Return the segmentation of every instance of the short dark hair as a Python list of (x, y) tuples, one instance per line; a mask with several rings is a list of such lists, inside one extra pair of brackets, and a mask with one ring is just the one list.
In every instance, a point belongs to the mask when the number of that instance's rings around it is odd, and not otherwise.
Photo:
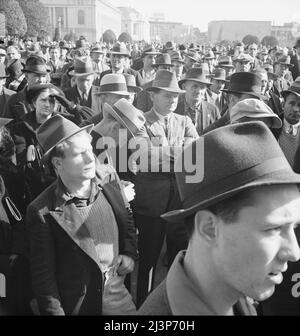
[[(208, 210), (218, 217), (219, 217), (227, 224), (234, 223), (238, 219), (238, 215), (240, 211), (244, 206), (252, 204), (252, 189), (248, 189), (234, 195), (231, 197), (221, 201), (213, 205), (208, 207), (203, 210)], [(191, 238), (194, 232), (195, 224), (195, 217), (196, 213), (194, 213), (187, 217), (185, 221), (186, 228), (189, 240)]]

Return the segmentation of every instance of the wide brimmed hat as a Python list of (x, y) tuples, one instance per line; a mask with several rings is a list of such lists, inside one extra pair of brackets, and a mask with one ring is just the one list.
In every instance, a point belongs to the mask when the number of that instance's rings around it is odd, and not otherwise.
[(165, 53), (161, 54), (160, 54), (156, 57), (155, 64), (152, 65), (152, 67), (167, 66), (171, 66), (171, 67), (175, 66), (171, 63), (171, 58), (169, 54)]
[[(103, 114), (104, 116), (108, 114), (112, 116), (123, 128), (127, 129), (132, 137), (135, 137), (145, 124), (146, 120), (142, 111), (139, 110), (129, 103), (127, 99), (122, 98), (116, 102), (113, 106), (108, 105), (110, 104), (105, 103), (103, 109), (104, 109)], [(111, 136), (106, 126), (105, 119), (95, 126), (94, 131), (105, 136)]]
[(130, 89), (137, 93), (141, 92), (143, 88), (136, 86), (136, 79), (134, 75), (126, 73), (123, 73), (123, 77), (124, 76), (126, 81), (127, 89), (130, 90)]
[[(242, 191), (261, 186), (293, 184), (298, 185), (300, 181), (300, 175), (294, 173), (274, 136), (265, 124), (261, 121), (240, 123), (222, 127), (207, 133), (185, 148), (176, 161), (174, 169), (178, 188), (183, 208), (163, 214), (162, 217), (169, 222), (180, 222), (187, 217), (233, 196)], [(201, 149), (204, 141), (204, 150)], [(194, 167), (195, 161), (199, 164)]]
[(86, 76), (91, 75), (95, 73), (91, 59), (88, 57), (78, 57), (75, 59), (74, 66), (74, 70), (69, 73), (71, 76), (75, 76), (79, 77), (82, 76)]
[(205, 70), (201, 67), (197, 68), (192, 68), (187, 71), (185, 78), (179, 81), (178, 83), (181, 88), (183, 86), (181, 85), (185, 82), (190, 80), (193, 81), (199, 82), (207, 85), (211, 85), (212, 84), (208, 76), (209, 76), (209, 72)]
[(226, 79), (226, 71), (224, 69), (220, 68), (215, 68), (217, 69), (214, 69), (213, 73), (207, 76), (209, 77), (216, 80), (227, 82), (228, 82), (230, 81)]
[(184, 93), (185, 91), (180, 89), (178, 85), (177, 79), (175, 73), (168, 70), (158, 70), (154, 79), (151, 87), (146, 88), (146, 91), (157, 91), (157, 89), (162, 90), (168, 91), (169, 92), (180, 93)]
[(231, 74), (228, 88), (226, 89), (220, 90), (227, 93), (236, 93), (247, 94), (251, 95), (260, 99), (262, 98), (261, 87), (261, 81), (260, 77), (256, 74), (247, 72), (239, 72), (237, 73)]
[(171, 59), (171, 62), (178, 62), (182, 64), (186, 63), (185, 62), (183, 58), (182, 59), (181, 54), (179, 51), (173, 50), (175, 51), (172, 51), (170, 55)]
[(105, 46), (103, 46), (98, 43), (96, 44), (92, 47), (91, 52), (95, 53), (104, 54), (106, 53), (106, 51), (104, 47)]
[(295, 48), (295, 49), (300, 47), (300, 39), (299, 37), (296, 41), (295, 46), (294, 44), (293, 48)]
[(130, 55), (129, 51), (126, 46), (124, 42), (117, 42), (113, 45), (112, 49), (107, 53), (114, 55), (115, 54), (119, 55), (123, 55), (129, 57)]
[(297, 77), (294, 82), (288, 89), (289, 90), (285, 90), (281, 93), (284, 99), (285, 98), (289, 93), (293, 93), (295, 95), (299, 98), (300, 98), (300, 77)]
[(141, 56), (142, 58), (147, 55), (160, 55), (160, 51), (159, 53), (153, 46), (150, 46), (146, 47), (143, 51)]
[(57, 145), (71, 137), (83, 131), (90, 133), (94, 125), (92, 124), (81, 128), (71, 121), (58, 114), (45, 121), (37, 130), (36, 133), (37, 139), (42, 148), (45, 154), (42, 156), (41, 163), (45, 164), (49, 158), (51, 152)]
[(290, 64), (290, 56), (283, 55), (283, 56), (279, 58), (275, 63), (274, 61), (274, 65), (279, 64), (285, 65), (289, 67), (289, 69), (294, 67), (294, 65), (292, 64)]
[(218, 68), (216, 67), (229, 68), (234, 68), (232, 61), (232, 60), (231, 56), (220, 56), (218, 59), (218, 64), (214, 67)]
[(22, 69), (22, 72), (27, 73), (29, 72), (38, 74), (43, 75), (49, 74), (50, 70), (47, 66), (45, 61), (44, 58), (41, 57), (37, 55), (31, 55), (26, 61), (26, 63), (24, 69)]
[(93, 92), (96, 94), (102, 94), (111, 93), (121, 95), (129, 96), (129, 92), (128, 92), (125, 78), (123, 74), (107, 74), (102, 77), (100, 84), (100, 86), (93, 86)]
[(199, 62), (200, 60), (200, 55), (195, 51), (188, 50), (190, 51), (186, 53), (184, 53), (185, 57), (189, 58), (190, 59), (195, 62)]
[(249, 98), (241, 101), (235, 104), (230, 111), (230, 119), (231, 123), (234, 123), (245, 117), (252, 118), (255, 120), (255, 118), (267, 118), (272, 121), (271, 128), (282, 128), (282, 122), (276, 113), (274, 113), (272, 109), (266, 104), (262, 101), (254, 98)]
[(233, 59), (233, 62), (246, 62), (253, 63), (254, 61), (253, 57), (248, 54), (242, 53), (240, 54)]

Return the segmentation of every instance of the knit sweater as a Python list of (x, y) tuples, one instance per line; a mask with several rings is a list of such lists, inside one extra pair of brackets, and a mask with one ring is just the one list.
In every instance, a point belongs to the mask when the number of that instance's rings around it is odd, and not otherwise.
[(278, 140), (279, 144), (287, 159), (291, 166), (293, 167), (294, 163), (295, 155), (300, 142), (300, 134), (299, 130), (295, 136), (286, 132), (283, 130), (280, 135)]

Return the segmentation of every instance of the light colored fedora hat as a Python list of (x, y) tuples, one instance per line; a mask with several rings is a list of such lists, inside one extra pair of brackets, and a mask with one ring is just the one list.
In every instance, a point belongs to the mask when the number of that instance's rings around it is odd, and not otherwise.
[(125, 78), (123, 74), (107, 74), (102, 77), (100, 84), (100, 86), (93, 86), (93, 91), (96, 95), (110, 93), (121, 95), (129, 96), (129, 92), (128, 92)]
[(170, 92), (179, 93), (183, 93), (186, 91), (179, 88), (177, 80), (176, 75), (175, 73), (168, 70), (158, 70), (154, 79), (151, 87), (146, 88), (147, 91), (157, 91), (157, 89), (164, 90)]

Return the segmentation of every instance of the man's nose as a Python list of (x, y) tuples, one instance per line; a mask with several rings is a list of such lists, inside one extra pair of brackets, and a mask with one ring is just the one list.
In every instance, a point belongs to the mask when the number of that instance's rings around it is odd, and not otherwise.
[(295, 262), (299, 260), (300, 258), (300, 250), (296, 236), (294, 230), (292, 230), (288, 235), (287, 239), (285, 239), (282, 248), (280, 252), (280, 259), (284, 261), (288, 261)]

